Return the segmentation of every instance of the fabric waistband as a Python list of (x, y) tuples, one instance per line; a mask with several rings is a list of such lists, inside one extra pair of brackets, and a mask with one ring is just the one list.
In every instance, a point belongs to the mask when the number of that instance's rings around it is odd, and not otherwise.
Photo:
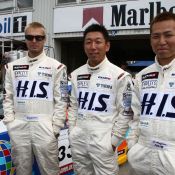
[(147, 140), (144, 138), (139, 138), (138, 143), (145, 146), (149, 147), (153, 149), (168, 150), (175, 150), (175, 143), (171, 143), (168, 141), (156, 139), (153, 138), (149, 140)]
[(104, 122), (96, 120), (77, 120), (76, 122), (76, 126), (79, 126), (84, 128), (89, 127), (95, 128), (93, 127), (98, 128), (112, 128), (113, 125), (112, 122), (105, 122), (104, 120)]

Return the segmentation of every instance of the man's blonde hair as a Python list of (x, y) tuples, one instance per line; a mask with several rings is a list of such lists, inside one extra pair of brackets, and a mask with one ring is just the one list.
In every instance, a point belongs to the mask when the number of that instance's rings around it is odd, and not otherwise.
[(31, 28), (42, 28), (43, 30), (43, 34), (46, 35), (46, 30), (44, 26), (42, 26), (44, 25), (38, 22), (34, 22), (30, 23), (26, 26), (24, 31), (26, 35), (28, 29)]

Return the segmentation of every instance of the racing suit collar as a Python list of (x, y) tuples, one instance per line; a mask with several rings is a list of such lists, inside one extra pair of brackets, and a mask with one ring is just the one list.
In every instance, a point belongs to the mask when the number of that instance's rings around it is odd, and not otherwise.
[(88, 71), (91, 73), (95, 72), (99, 72), (103, 69), (107, 62), (109, 62), (106, 56), (105, 58), (101, 63), (94, 67), (92, 67), (88, 64), (88, 60), (87, 63)]
[(42, 60), (42, 58), (46, 56), (44, 50), (41, 54), (36, 57), (32, 58), (28, 56), (30, 55), (27, 55), (27, 58), (30, 64), (34, 64), (40, 62), (38, 61)]
[(159, 64), (159, 63), (156, 57), (155, 58), (155, 63), (158, 67), (159, 69), (163, 71), (167, 70), (171, 68), (175, 65), (175, 58), (168, 64), (163, 66)]

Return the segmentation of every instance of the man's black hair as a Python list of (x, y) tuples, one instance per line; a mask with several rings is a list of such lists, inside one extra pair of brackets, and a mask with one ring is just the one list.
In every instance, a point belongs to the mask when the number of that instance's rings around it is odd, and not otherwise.
[(152, 33), (152, 28), (154, 24), (160, 22), (170, 20), (174, 20), (175, 22), (175, 14), (171, 12), (163, 12), (159, 14), (151, 21), (150, 28), (150, 33)]
[(97, 24), (93, 24), (89, 26), (85, 29), (83, 36), (84, 41), (85, 39), (85, 38), (87, 34), (87, 33), (92, 32), (98, 32), (102, 33), (104, 37), (106, 42), (110, 41), (109, 40), (109, 35), (107, 30), (103, 25)]

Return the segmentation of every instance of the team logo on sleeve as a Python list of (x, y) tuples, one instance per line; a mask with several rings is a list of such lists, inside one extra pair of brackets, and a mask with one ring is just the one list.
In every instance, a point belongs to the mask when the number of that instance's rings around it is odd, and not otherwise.
[(123, 115), (128, 116), (132, 115), (133, 114), (131, 109), (131, 105), (132, 93), (131, 85), (129, 82), (126, 87), (126, 90), (123, 94), (123, 104), (124, 108)]

